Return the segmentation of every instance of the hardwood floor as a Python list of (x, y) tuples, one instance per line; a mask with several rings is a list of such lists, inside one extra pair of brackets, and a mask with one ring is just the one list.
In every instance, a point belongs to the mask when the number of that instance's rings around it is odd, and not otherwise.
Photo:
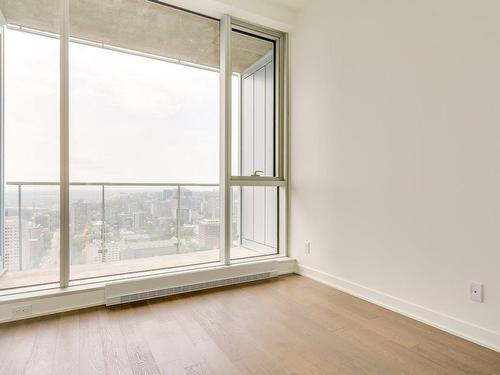
[(383, 375), (400, 374), (500, 374), (500, 353), (489, 350), (300, 276), (289, 276), (265, 282), (202, 292), (128, 305), (110, 309), (103, 307), (0, 325), (0, 374), (62, 374), (256, 374), (261, 375), (298, 374), (379, 374)]

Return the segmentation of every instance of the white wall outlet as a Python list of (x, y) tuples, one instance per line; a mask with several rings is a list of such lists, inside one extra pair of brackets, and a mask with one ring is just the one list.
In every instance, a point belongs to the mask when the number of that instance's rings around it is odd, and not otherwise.
[(478, 302), (483, 302), (483, 285), (479, 283), (475, 282), (469, 282), (469, 296), (471, 300)]
[(311, 245), (309, 241), (306, 241), (305, 244), (304, 249), (304, 253), (307, 254), (307, 255), (311, 253)]
[(28, 316), (32, 314), (32, 305), (22, 305), (24, 306), (19, 306), (12, 309), (12, 313), (13, 317), (24, 316)]

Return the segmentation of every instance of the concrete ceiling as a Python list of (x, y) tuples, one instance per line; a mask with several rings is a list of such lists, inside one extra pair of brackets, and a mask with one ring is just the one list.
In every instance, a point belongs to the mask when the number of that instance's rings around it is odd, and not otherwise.
[[(132, 50), (216, 68), (219, 66), (219, 25), (218, 21), (145, 0), (71, 0), (70, 5), (70, 33), (72, 37)], [(59, 33), (59, 0), (0, 0), (0, 8), (8, 23), (53, 33)], [(272, 43), (259, 39), (233, 32), (233, 71), (242, 72), (272, 50)]]

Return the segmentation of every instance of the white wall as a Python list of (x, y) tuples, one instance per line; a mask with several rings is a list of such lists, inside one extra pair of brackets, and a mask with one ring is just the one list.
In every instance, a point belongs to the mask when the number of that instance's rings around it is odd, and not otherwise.
[[(291, 83), (292, 87), (290, 240), (292, 256), (298, 258), (302, 271), (341, 287), (500, 350), (500, 40), (500, 1), (440, 0), (318, 0), (309, 3), (299, 16), (298, 26), (291, 34)], [(466, 290), (469, 279), (485, 284), (485, 299), (483, 304), (469, 301)], [(304, 255), (304, 243), (311, 240), (311, 255)]]

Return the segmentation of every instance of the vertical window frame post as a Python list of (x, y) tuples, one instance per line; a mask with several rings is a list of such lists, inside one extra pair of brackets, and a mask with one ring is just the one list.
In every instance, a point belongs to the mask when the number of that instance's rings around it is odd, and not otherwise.
[(231, 56), (231, 35), (232, 23), (231, 16), (227, 15), (223, 15), (220, 21), (220, 127), (220, 200), (221, 204), (220, 223), (220, 235), (221, 261), (226, 265), (230, 265), (231, 231), (231, 187), (230, 183), (231, 171), (231, 100), (232, 77)]
[(1, 233), (0, 238), (0, 274), (2, 273), (5, 267), (4, 235), (5, 231), (4, 221), (5, 211), (4, 205), (5, 183), (5, 169), (4, 135), (5, 135), (4, 128), (4, 111), (5, 113), (4, 104), (5, 103), (4, 96), (4, 26), (6, 25), (6, 21), (0, 9), (0, 88), (0, 229)]
[(60, 186), (59, 184), (60, 193), (60, 288), (67, 288), (69, 285), (69, 266), (70, 262), (69, 255), (70, 251), (69, 224), (69, 60), (69, 0), (60, 0), (60, 66)]

